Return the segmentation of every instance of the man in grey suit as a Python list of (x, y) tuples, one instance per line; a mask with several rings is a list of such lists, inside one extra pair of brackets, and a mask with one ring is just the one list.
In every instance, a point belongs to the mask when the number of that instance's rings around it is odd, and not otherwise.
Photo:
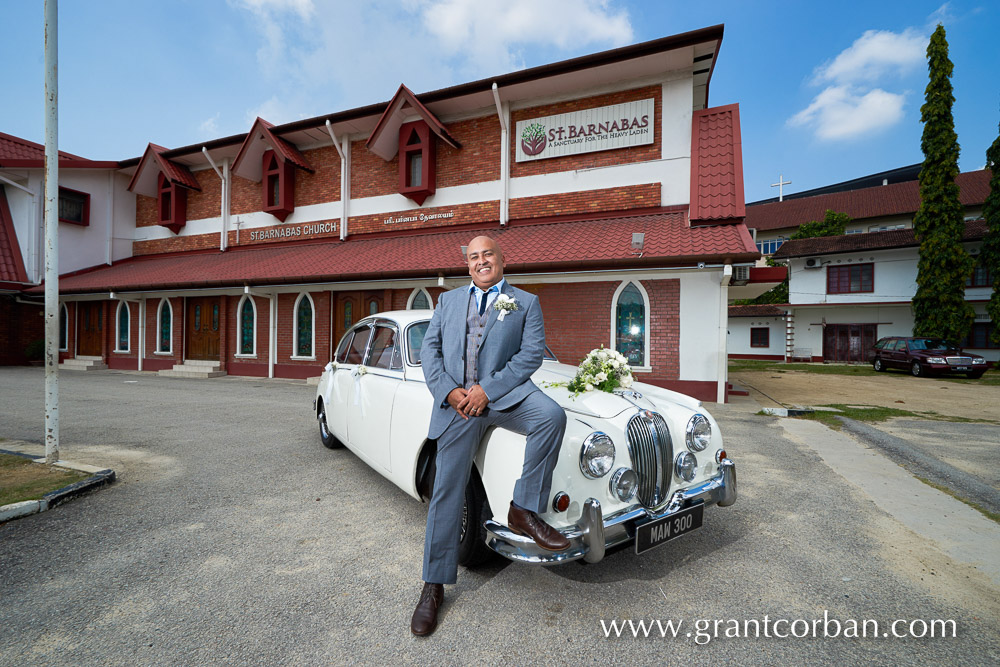
[[(527, 436), (521, 479), (516, 482), (507, 525), (514, 532), (531, 537), (540, 547), (559, 551), (570, 546), (565, 537), (536, 516), (547, 508), (552, 477), (566, 425), (565, 411), (531, 382), (530, 376), (541, 366), (545, 344), (543, 319), (537, 297), (508, 284), (503, 278), (504, 258), (498, 244), (489, 236), (478, 236), (467, 245), (467, 258), (472, 284), (442, 294), (424, 338), (421, 355), (426, 383), (435, 400), (428, 436), (437, 440), (436, 475), (428, 513), (423, 566), (424, 587), (411, 621), (411, 631), (418, 636), (429, 635), (436, 629), (438, 610), (443, 601), (443, 585), (456, 583), (461, 512), (475, 454), (487, 428), (498, 426)], [(515, 310), (496, 307), (512, 300)]]

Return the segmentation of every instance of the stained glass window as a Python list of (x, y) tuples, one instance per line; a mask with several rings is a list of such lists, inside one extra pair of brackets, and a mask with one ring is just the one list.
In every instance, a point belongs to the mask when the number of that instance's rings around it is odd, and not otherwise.
[(197, 332), (201, 330), (201, 306), (196, 304), (194, 314), (194, 328)]
[(369, 302), (369, 314), (374, 315), (378, 313), (379, 307), (377, 300), (373, 299)]
[(253, 354), (254, 350), (254, 340), (255, 336), (254, 328), (255, 322), (253, 305), (250, 299), (248, 298), (243, 301), (240, 314), (240, 354)]
[(219, 325), (219, 304), (213, 304), (212, 315), (212, 331), (218, 331)]
[(297, 345), (296, 356), (312, 356), (312, 343), (313, 311), (312, 304), (308, 296), (304, 295), (300, 298), (296, 314), (296, 337)]
[(171, 311), (169, 303), (165, 300), (162, 300), (160, 305), (159, 326), (158, 351), (163, 352), (169, 352), (171, 347)]
[(59, 348), (62, 350), (66, 350), (68, 346), (68, 322), (67, 307), (64, 303), (60, 309), (60, 331)]
[(344, 305), (344, 329), (347, 329), (351, 327), (354, 321), (353, 318), (353, 301), (347, 300)]
[(128, 305), (124, 302), (120, 302), (118, 309), (118, 332), (117, 349), (120, 351), (125, 351), (129, 349), (129, 310)]
[(634, 283), (629, 283), (619, 295), (616, 310), (616, 349), (627, 358), (630, 365), (635, 366), (645, 366), (645, 305), (642, 295)]
[(411, 303), (411, 309), (430, 309), (431, 307), (425, 291), (421, 289), (418, 289)]

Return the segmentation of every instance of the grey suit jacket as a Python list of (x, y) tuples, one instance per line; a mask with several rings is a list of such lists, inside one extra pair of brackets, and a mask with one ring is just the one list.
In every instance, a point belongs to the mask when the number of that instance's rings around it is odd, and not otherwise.
[[(513, 406), (538, 389), (529, 378), (540, 366), (543, 359), (545, 340), (542, 313), (536, 296), (505, 283), (502, 293), (515, 299), (520, 309), (507, 313), (503, 322), (498, 320), (499, 312), (491, 306), (480, 347), (477, 365), (479, 383), (489, 398), (491, 409), (503, 410)], [(428, 437), (438, 438), (454, 419), (460, 418), (447, 401), (447, 396), (454, 388), (464, 386), (466, 335), (469, 294), (468, 285), (442, 294), (423, 340), (421, 358), (426, 383), (434, 399), (434, 411), (431, 418)]]

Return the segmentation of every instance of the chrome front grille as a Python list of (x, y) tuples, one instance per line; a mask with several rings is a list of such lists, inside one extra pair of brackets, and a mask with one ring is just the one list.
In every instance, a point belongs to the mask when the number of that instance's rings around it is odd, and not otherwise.
[(671, 476), (673, 454), (670, 433), (665, 421), (660, 414), (643, 410), (630, 419), (627, 426), (627, 444), (633, 468), (637, 475), (639, 483), (636, 497), (643, 506), (650, 508), (658, 507), (666, 500)]
[(949, 365), (955, 366), (959, 366), (968, 365), (972, 364), (972, 357), (956, 356), (953, 357), (946, 357), (946, 360)]

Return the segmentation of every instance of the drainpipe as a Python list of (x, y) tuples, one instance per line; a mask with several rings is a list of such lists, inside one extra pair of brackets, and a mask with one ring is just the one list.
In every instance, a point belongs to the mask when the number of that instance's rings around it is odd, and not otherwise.
[(340, 190), (341, 196), (342, 210), (340, 228), (340, 241), (346, 240), (348, 223), (350, 196), (350, 146), (348, 138), (345, 136), (342, 140), (343, 146), (342, 148), (333, 130), (331, 122), (327, 119), (325, 125), (333, 144), (340, 156), (341, 160), (341, 185)]
[(220, 179), (221, 185), (221, 207), (222, 227), (220, 235), (220, 251), (226, 251), (228, 243), (227, 235), (229, 224), (230, 207), (229, 204), (229, 164), (228, 159), (223, 161), (223, 167), (221, 171), (210, 155), (206, 147), (202, 146), (202, 152)]
[(499, 221), (501, 226), (505, 226), (508, 221), (509, 187), (509, 175), (510, 169), (509, 160), (510, 156), (509, 145), (509, 132), (507, 117), (509, 113), (509, 105), (505, 108), (500, 99), (497, 83), (492, 84), (492, 92), (501, 128), (501, 191)]
[(275, 293), (270, 295), (269, 319), (268, 364), (268, 378), (274, 378), (274, 368), (276, 360), (277, 315), (277, 294)]
[(727, 396), (728, 368), (727, 340), (728, 314), (728, 290), (732, 277), (733, 269), (731, 264), (725, 264), (723, 270), (719, 292), (720, 296), (719, 315), (718, 366), (717, 403), (725, 403)]
[(147, 299), (144, 297), (139, 300), (139, 330), (138, 353), (138, 371), (143, 371), (143, 362), (145, 354), (146, 314)]
[(108, 203), (107, 226), (108, 240), (107, 249), (106, 264), (111, 265), (113, 261), (113, 243), (114, 221), (114, 210), (115, 206), (114, 197), (114, 172), (109, 170), (108, 187)]

